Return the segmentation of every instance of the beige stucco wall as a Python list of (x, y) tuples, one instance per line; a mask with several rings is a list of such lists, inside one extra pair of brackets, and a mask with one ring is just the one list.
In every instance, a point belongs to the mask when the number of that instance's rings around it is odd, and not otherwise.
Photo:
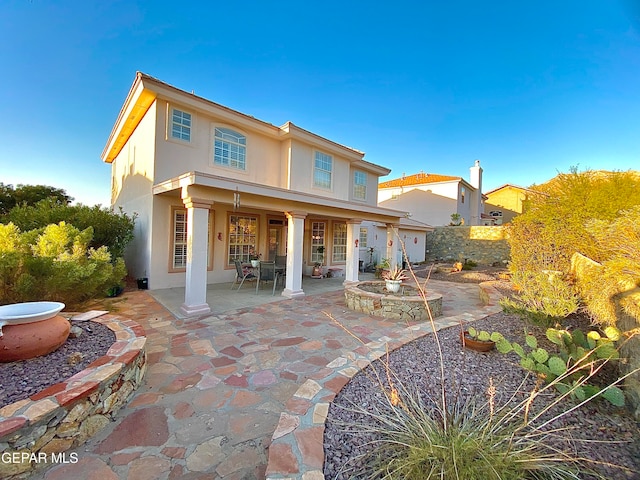
[[(402, 249), (400, 241), (404, 242), (407, 254), (411, 262), (420, 262), (425, 260), (426, 236), (426, 232), (422, 230), (416, 230), (409, 228), (398, 228), (397, 235), (394, 239), (394, 249), (397, 261), (399, 265), (402, 260)], [(364, 221), (361, 225), (362, 228), (366, 228), (368, 233), (368, 240), (366, 248), (360, 248), (359, 257), (366, 266), (370, 261), (370, 257), (369, 248), (373, 247), (374, 251), (372, 257), (374, 263), (378, 263), (387, 256), (387, 227), (373, 222)]]
[(111, 165), (112, 171), (112, 204), (115, 208), (122, 207), (123, 211), (130, 215), (136, 215), (133, 241), (126, 247), (125, 260), (129, 275), (136, 278), (149, 276), (150, 271), (150, 255), (151, 241), (150, 234), (153, 225), (151, 216), (152, 208), (152, 188), (155, 169), (153, 160), (155, 152), (154, 141), (156, 124), (155, 120), (156, 108), (156, 102), (150, 108)]
[(409, 212), (411, 213), (411, 219), (433, 226), (444, 225), (448, 225), (451, 220), (451, 214), (457, 212), (457, 201), (451, 198), (424, 191), (418, 189), (414, 189), (399, 196), (397, 198), (379, 202), (379, 206)]
[[(286, 188), (286, 178), (279, 140), (249, 129), (236, 126), (213, 116), (189, 109), (178, 104), (171, 104), (158, 99), (157, 118), (158, 135), (156, 139), (156, 168), (155, 183), (159, 183), (189, 171), (196, 171), (279, 187)], [(213, 164), (214, 127), (223, 127), (230, 128), (246, 136), (247, 145), (246, 170), (241, 170)], [(167, 116), (173, 107), (180, 109), (192, 114), (191, 142), (186, 142), (170, 138), (167, 134), (168, 127)]]
[[(479, 222), (472, 214), (472, 197), (476, 192), (470, 187), (459, 182), (441, 182), (426, 185), (397, 188), (386, 188), (378, 191), (378, 201), (380, 206), (402, 210), (410, 212), (413, 219), (434, 226), (449, 225), (452, 214), (458, 213), (464, 221), (465, 226)], [(462, 200), (461, 191), (464, 186), (466, 190), (463, 204)]]
[(523, 202), (527, 199), (527, 194), (520, 189), (509, 186), (491, 193), (487, 194), (487, 199), (485, 203), (484, 212), (489, 215), (491, 211), (497, 210), (502, 211), (502, 223), (508, 223), (519, 214), (521, 214), (523, 210)]

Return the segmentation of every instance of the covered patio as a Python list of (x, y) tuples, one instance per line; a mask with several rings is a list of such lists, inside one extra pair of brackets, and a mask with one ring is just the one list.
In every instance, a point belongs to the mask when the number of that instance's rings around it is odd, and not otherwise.
[[(222, 311), (223, 306), (216, 306), (217, 302), (226, 303), (229, 289), (224, 294), (217, 287), (209, 288), (212, 284), (230, 282), (235, 276), (234, 259), (245, 261), (249, 247), (272, 254), (286, 255), (286, 280), (280, 295), (289, 298), (304, 297), (307, 288), (313, 288), (318, 285), (312, 281), (303, 283), (305, 268), (318, 260), (316, 225), (324, 225), (322, 242), (324, 267), (339, 267), (343, 276), (339, 280), (345, 283), (359, 281), (359, 252), (358, 243), (361, 223), (365, 220), (378, 222), (387, 225), (387, 257), (395, 264), (394, 230), (405, 213), (342, 199), (335, 199), (198, 172), (190, 172), (153, 186), (155, 210), (166, 219), (166, 212), (181, 208), (186, 210), (184, 284), (182, 292), (175, 288), (170, 289), (172, 298), (183, 292), (182, 303), (178, 312), (181, 318)], [(255, 219), (256, 231), (249, 241), (245, 239), (234, 240), (233, 223), (228, 220), (242, 215)], [(272, 221), (280, 221), (282, 241), (273, 249), (274, 240), (269, 236)], [(340, 245), (331, 233), (338, 225), (340, 229)], [(154, 238), (154, 251), (161, 250), (163, 240)], [(170, 242), (166, 247), (166, 251), (172, 252), (174, 248)], [(177, 270), (169, 274), (182, 274)], [(158, 270), (163, 268), (159, 262)]]
[[(276, 288), (276, 294), (272, 295), (271, 286), (265, 286), (256, 293), (255, 282), (247, 280), (238, 291), (238, 286), (230, 283), (207, 284), (206, 299), (211, 309), (210, 314), (220, 314), (244, 310), (288, 299), (282, 295), (283, 287), (279, 282)], [(176, 287), (149, 291), (151, 295), (177, 318), (186, 318), (186, 315), (182, 312), (181, 307), (185, 297), (185, 287)], [(306, 295), (315, 295), (342, 290), (344, 286), (344, 278), (330, 278), (316, 279), (309, 277), (303, 277), (301, 284)], [(367, 273), (360, 273), (360, 280), (371, 280), (375, 278), (375, 274)]]

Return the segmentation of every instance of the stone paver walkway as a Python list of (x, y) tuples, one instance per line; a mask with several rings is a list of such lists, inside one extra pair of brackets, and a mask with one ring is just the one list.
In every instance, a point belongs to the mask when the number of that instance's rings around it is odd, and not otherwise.
[[(259, 307), (190, 319), (177, 319), (143, 290), (127, 293), (117, 314), (133, 319), (144, 327), (147, 337), (148, 368), (144, 382), (130, 403), (118, 413), (117, 419), (77, 451), (79, 461), (74, 464), (58, 465), (34, 477), (47, 480), (88, 479), (213, 479), (236, 480), (265, 478), (269, 444), (282, 412), (291, 407), (295, 392), (309, 379), (321, 381), (335, 372), (327, 364), (358, 349), (362, 344), (324, 314), (329, 313), (365, 343), (383, 338), (399, 338), (407, 326), (346, 310), (342, 291), (267, 304)], [(477, 319), (498, 311), (495, 306), (482, 306), (476, 285), (431, 281), (429, 288), (444, 294), (442, 324), (448, 324)]]

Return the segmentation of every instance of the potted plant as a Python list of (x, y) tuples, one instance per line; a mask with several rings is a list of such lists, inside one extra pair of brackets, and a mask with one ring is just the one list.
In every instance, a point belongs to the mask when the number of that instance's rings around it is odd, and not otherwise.
[(383, 278), (383, 276), (390, 267), (390, 260), (387, 258), (382, 258), (379, 264), (377, 264), (375, 268), (376, 268), (375, 274), (376, 278)]
[(251, 248), (249, 257), (252, 267), (255, 268), (259, 267), (260, 262), (261, 254), (254, 251), (256, 250), (252, 249)]
[(394, 293), (398, 292), (401, 284), (403, 280), (407, 279), (406, 271), (397, 266), (391, 270), (384, 273), (383, 277), (385, 281), (387, 291)]
[(498, 341), (501, 336), (497, 331), (490, 335), (489, 332), (478, 330), (471, 326), (466, 330), (462, 329), (460, 333), (461, 340), (463, 347), (469, 348), (476, 351), (483, 352), (487, 352), (494, 349), (496, 341)]
[(312, 278), (323, 278), (323, 275), (324, 276), (322, 267), (323, 255), (325, 247), (323, 246), (318, 246), (317, 251), (320, 255), (320, 260), (319, 262), (315, 262), (314, 265), (312, 273)]

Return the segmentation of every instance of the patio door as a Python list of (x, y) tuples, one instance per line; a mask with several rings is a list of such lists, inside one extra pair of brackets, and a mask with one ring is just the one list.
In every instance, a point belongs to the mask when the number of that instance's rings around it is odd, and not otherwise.
[(269, 219), (268, 238), (268, 259), (271, 261), (275, 260), (275, 257), (281, 255), (286, 255), (286, 242), (287, 240), (285, 220), (273, 219)]

